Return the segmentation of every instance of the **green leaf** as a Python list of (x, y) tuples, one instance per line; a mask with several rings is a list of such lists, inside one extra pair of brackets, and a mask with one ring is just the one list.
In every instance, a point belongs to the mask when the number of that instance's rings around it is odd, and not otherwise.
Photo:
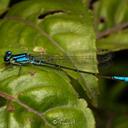
[[(0, 94), (4, 92), (6, 96), (4, 97), (8, 101), (1, 103), (1, 112), (2, 120), (0, 117), (1, 128), (9, 127), (15, 128), (13, 127), (20, 128), (22, 127), (27, 128), (36, 128), (37, 126), (41, 128), (70, 128), (95, 128), (95, 123), (93, 115), (91, 111), (84, 100), (78, 99), (78, 96), (72, 86), (69, 78), (72, 77), (80, 82), (90, 100), (91, 103), (96, 106), (97, 104), (97, 98), (99, 93), (97, 84), (97, 80), (93, 75), (75, 73), (67, 70), (63, 71), (50, 68), (46, 67), (41, 67), (33, 66), (29, 65), (23, 66), (19, 76), (18, 77), (19, 68), (18, 66), (6, 67), (3, 62), (3, 58), (1, 56), (0, 61)], [(0, 45), (1, 55), (4, 56), (5, 51), (10, 50), (15, 54), (26, 52), (35, 55), (40, 55), (40, 53), (45, 52), (49, 55), (57, 55), (64, 56), (68, 57), (68, 61), (63, 63), (62, 62), (63, 66), (69, 66), (74, 67), (79, 69), (96, 73), (97, 71), (96, 51), (95, 42), (95, 36), (92, 24), (92, 20), (91, 15), (88, 11), (86, 7), (80, 0), (76, 1), (68, 0), (63, 1), (61, 0), (36, 0), (30, 0), (21, 2), (13, 6), (8, 12), (6, 16), (0, 23)], [(88, 62), (89, 63), (80, 64), (78, 55), (79, 56), (89, 57)], [(55, 117), (55, 121), (59, 121), (56, 126), (52, 120)], [(75, 59), (71, 58), (76, 55)]]
[(0, 14), (2, 14), (5, 10), (6, 12), (9, 2), (9, 0), (0, 0)]
[(97, 39), (96, 46), (97, 44), (97, 49), (108, 49), (108, 51), (116, 51), (123, 50), (128, 48), (127, 32), (127, 28), (126, 30), (124, 29), (120, 30), (121, 26), (124, 26), (122, 25), (127, 24), (128, 18), (127, 13), (128, 15), (128, 5), (127, 7), (128, 1), (126, 0), (121, 1), (119, 0), (101, 0), (97, 2), (96, 3), (94, 7), (95, 17), (95, 27), (97, 31), (97, 35), (99, 35), (107, 31), (109, 32), (107, 36), (100, 39)]
[(117, 51), (125, 49), (128, 49), (128, 40), (127, 35), (128, 37), (128, 30), (127, 29), (120, 32), (116, 33), (110, 35), (109, 37), (98, 40), (97, 41), (97, 47), (100, 49), (107, 49), (111, 51)]
[[(87, 105), (85, 101), (84, 103), (84, 100), (80, 99), (79, 101), (78, 108), (76, 107), (72, 108), (68, 107), (55, 108), (50, 110), (45, 113), (46, 117), (49, 121), (49, 122), (53, 122), (51, 123), (59, 128), (71, 128), (69, 127), (73, 126), (73, 128), (81, 127), (82, 128), (82, 126), (86, 127), (90, 127), (90, 128), (94, 127), (95, 123), (93, 119), (92, 113), (91, 113), (90, 109), (88, 109), (86, 105)], [(79, 108), (81, 109), (78, 109)]]
[[(128, 11), (128, 7), (127, 4), (128, 4), (127, 0), (120, 1), (120, 0), (101, 0), (97, 2), (94, 7), (95, 13), (96, 23), (95, 25), (98, 31), (102, 31), (108, 29), (106, 28), (110, 28), (120, 23), (126, 22), (128, 21), (128, 17), (127, 15)], [(101, 18), (102, 19), (105, 21), (100, 23), (101, 22), (99, 22)]]
[[(0, 122), (2, 122), (0, 125), (3, 128), (4, 128), (8, 125), (11, 127), (15, 127), (20, 128), (22, 123), (25, 128), (30, 127), (33, 125), (33, 120), (35, 120), (36, 116), (37, 116), (35, 123), (38, 124), (38, 122), (42, 122), (39, 127), (43, 127), (48, 124), (53, 127), (54, 126), (58, 128), (60, 127), (64, 127), (69, 128), (67, 127), (78, 128), (85, 128), (83, 127), (90, 128), (94, 128), (94, 118), (89, 108), (87, 108), (87, 103), (83, 100), (78, 99), (78, 97), (76, 93), (72, 87), (68, 78), (63, 72), (58, 73), (56, 70), (46, 69), (44, 68), (41, 72), (40, 68), (33, 68), (32, 71), (30, 72), (31, 68), (25, 67), (24, 67), (22, 72), (23, 74), (21, 76), (17, 77), (17, 67), (12, 68), (14, 69), (10, 69), (8, 70), (14, 71), (10, 77), (10, 71), (3, 71), (1, 75), (0, 76), (0, 83), (1, 81), (0, 90), (0, 95), (2, 91), (3, 92), (7, 94), (5, 95), (10, 95), (10, 97), (15, 97), (15, 102), (9, 101), (4, 104), (0, 109), (0, 118)], [(38, 116), (38, 115), (34, 115), (36, 111), (42, 115), (44, 119), (45, 117), (45, 121), (41, 120)], [(28, 110), (31, 110), (31, 113), (26, 110), (22, 104), (24, 104), (28, 106)], [(4, 77), (7, 80), (3, 80), (3, 75)], [(35, 73), (33, 74), (30, 73), (33, 72)], [(19, 100), (21, 104), (19, 104)]]
[[(91, 15), (88, 11), (84, 4), (79, 0), (74, 2), (69, 0), (63, 1), (58, 0), (52, 1), (54, 0), (49, 0), (49, 2), (40, 0), (36, 1), (32, 0), (30, 1), (24, 1), (17, 4), (10, 9), (5, 19), (1, 21), (0, 28), (0, 33), (1, 41), (0, 39), (1, 49), (4, 56), (4, 51), (11, 50), (15, 53), (24, 52), (32, 53), (33, 54), (37, 54), (36, 52), (40, 53), (40, 49), (44, 49), (46, 52), (46, 54), (53, 55), (68, 56), (68, 61), (61, 63), (64, 66), (70, 66), (78, 69), (92, 72), (96, 73), (97, 71), (96, 49), (95, 44), (95, 36), (92, 24), (92, 20)], [(93, 79), (94, 83), (93, 85), (88, 82), (89, 79), (85, 75), (76, 73), (69, 71), (65, 71), (74, 78), (79, 80), (82, 85), (87, 93), (89, 98), (93, 105), (97, 106), (97, 96), (99, 93), (97, 84), (97, 80), (92, 76), (91, 80)], [(81, 64), (79, 61), (79, 56), (85, 58), (85, 62)], [(73, 59), (72, 60), (72, 56), (78, 56)], [(35, 53), (35, 49), (37, 49), (36, 51)]]
[(50, 123), (51, 123), (57, 127), (60, 128), (65, 128), (63, 127), (70, 128), (72, 126), (74, 128), (82, 127), (81, 128), (87, 127), (86, 122), (86, 120), (84, 114), (80, 111), (75, 108), (65, 107), (63, 108), (56, 108), (51, 110), (46, 113), (46, 116)]

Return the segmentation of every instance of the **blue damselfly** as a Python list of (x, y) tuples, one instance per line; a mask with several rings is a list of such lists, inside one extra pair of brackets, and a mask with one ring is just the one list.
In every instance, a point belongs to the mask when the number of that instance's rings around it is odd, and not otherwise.
[[(12, 52), (11, 51), (7, 51), (5, 54), (4, 59), (4, 61), (6, 64), (19, 65), (21, 66), (27, 64), (31, 64), (40, 66), (44, 66), (44, 65), (54, 68), (56, 68), (70, 70), (81, 73), (86, 73), (94, 75), (94, 76), (108, 79), (119, 80), (126, 82), (128, 82), (128, 76), (123, 76), (113, 75), (111, 76), (107, 75), (103, 75), (99, 73), (95, 73), (86, 71), (80, 70), (79, 69), (66, 66), (60, 65), (61, 64), (56, 64), (55, 62), (58, 58), (58, 56), (54, 56), (54, 59), (52, 56), (50, 59), (50, 56), (42, 56), (42, 58), (39, 58), (26, 53), (16, 54), (12, 54)], [(83, 60), (84, 60), (84, 59), (82, 58), (80, 62), (81, 64), (83, 61), (85, 65), (85, 61), (87, 64), (86, 57), (84, 62)], [(60, 59), (63, 60), (65, 59), (61, 57)], [(66, 59), (66, 56), (65, 57)], [(52, 63), (53, 62), (55, 63)]]

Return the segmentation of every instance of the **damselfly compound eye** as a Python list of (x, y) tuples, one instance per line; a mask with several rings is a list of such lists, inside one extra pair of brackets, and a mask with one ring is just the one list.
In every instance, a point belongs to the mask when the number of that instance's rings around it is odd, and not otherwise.
[(11, 51), (7, 51), (6, 54), (7, 55), (9, 56), (13, 54), (12, 53)]
[(10, 51), (8, 51), (5, 53), (4, 60), (6, 63), (10, 63), (10, 59), (12, 55), (12, 52)]

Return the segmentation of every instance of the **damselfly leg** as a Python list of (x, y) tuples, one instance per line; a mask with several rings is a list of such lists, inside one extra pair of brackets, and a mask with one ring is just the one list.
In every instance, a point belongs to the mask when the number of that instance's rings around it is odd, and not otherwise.
[(17, 66), (19, 66), (18, 75), (19, 76), (20, 76), (22, 69), (22, 64), (17, 63)]

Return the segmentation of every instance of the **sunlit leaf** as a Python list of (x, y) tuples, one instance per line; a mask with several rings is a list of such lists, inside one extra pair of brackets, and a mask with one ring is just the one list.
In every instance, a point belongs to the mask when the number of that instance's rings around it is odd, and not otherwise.
[[(73, 88), (73, 85), (71, 85), (70, 77), (72, 77), (80, 82), (90, 100), (91, 103), (96, 106), (97, 104), (97, 98), (99, 93), (97, 84), (97, 80), (94, 76), (86, 74), (86, 75), (81, 74), (72, 72), (53, 69), (52, 68), (27, 65), (23, 66), (19, 75), (19, 66), (12, 66), (8, 67), (4, 65), (3, 58), (5, 51), (10, 50), (15, 54), (26, 52), (35, 55), (40, 55), (42, 52), (51, 55), (65, 55), (70, 59), (62, 64), (65, 66), (71, 66), (86, 71), (97, 72), (96, 50), (95, 43), (95, 36), (92, 24), (92, 20), (91, 15), (88, 11), (85, 4), (83, 4), (80, 0), (76, 1), (68, 0), (64, 1), (56, 0), (50, 0), (46, 1), (38, 0), (29, 0), (20, 2), (12, 7), (8, 12), (4, 19), (1, 20), (0, 25), (0, 46), (1, 55), (0, 62), (0, 92), (10, 96), (11, 99), (9, 101), (4, 97), (8, 101), (1, 103), (1, 108), (0, 119), (0, 127), (3, 128), (7, 127), (14, 128), (14, 127), (19, 128), (23, 127), (26, 128), (34, 128), (38, 127), (43, 128), (50, 128), (54, 127), (59, 128), (95, 128), (95, 123), (93, 115), (91, 111), (87, 106), (87, 104), (85, 101), (78, 98), (78, 95)], [(72, 56), (79, 56), (77, 55), (91, 57), (93, 59), (89, 59), (89, 63), (82, 64), (78, 63), (79, 59), (78, 57), (74, 60)], [(56, 120), (51, 120), (54, 118)], [(12, 99), (16, 99), (13, 101)]]
[[(1, 49), (3, 56), (5, 51), (11, 50), (15, 53), (27, 52), (35, 55), (35, 49), (44, 49), (46, 52), (46, 54), (53, 55), (58, 55), (67, 56), (68, 60), (62, 64), (65, 66), (70, 66), (78, 69), (96, 73), (97, 71), (96, 49), (95, 44), (95, 36), (93, 28), (91, 15), (88, 11), (85, 5), (80, 2), (80, 0), (74, 2), (68, 0), (63, 2), (59, 0), (49, 0), (49, 2), (40, 0), (35, 1), (35, 0), (29, 1), (24, 1), (12, 7), (6, 16), (3, 20), (0, 25), (1, 45)], [(67, 73), (76, 79), (80, 80), (84, 89), (87, 93), (89, 98), (93, 104), (93, 105), (97, 106), (97, 100), (98, 90), (97, 81), (92, 75), (93, 82), (94, 80), (94, 85), (87, 84), (89, 80), (85, 75), (67, 71)], [(85, 57), (85, 62), (83, 63), (79, 63), (79, 56)], [(72, 60), (72, 56), (76, 56), (76, 58)], [(37, 51), (40, 55), (40, 50)], [(86, 62), (87, 57), (87, 64)]]

